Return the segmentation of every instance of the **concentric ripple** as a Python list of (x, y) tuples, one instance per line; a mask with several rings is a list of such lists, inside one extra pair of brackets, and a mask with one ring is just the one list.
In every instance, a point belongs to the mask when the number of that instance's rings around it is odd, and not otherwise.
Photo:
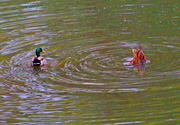
[[(22, 82), (33, 82), (34, 80), (38, 83), (47, 83), (60, 84), (64, 86), (72, 86), (72, 89), (77, 89), (74, 91), (81, 91), (88, 86), (89, 90), (84, 91), (96, 91), (97, 87), (99, 91), (109, 90), (108, 91), (113, 93), (115, 88), (117, 92), (141, 91), (145, 91), (144, 87), (154, 82), (167, 80), (171, 80), (179, 78), (180, 71), (179, 70), (179, 62), (177, 53), (179, 48), (173, 45), (169, 46), (169, 44), (163, 46), (156, 44), (148, 46), (142, 44), (143, 50), (146, 56), (147, 60), (147, 64), (143, 66), (133, 66), (128, 62), (132, 59), (132, 55), (131, 48), (137, 48), (139, 44), (124, 42), (112, 42), (110, 43), (93, 45), (89, 46), (79, 46), (67, 51), (56, 52), (52, 54), (57, 56), (53, 58), (45, 56), (49, 64), (49, 68), (43, 69), (41, 68), (40, 74), (38, 76), (31, 74), (40, 70), (32, 70), (32, 68), (28, 68), (29, 62), (26, 60), (31, 58), (33, 52), (28, 52), (21, 53), (22, 57), (17, 54), (11, 58), (10, 62), (3, 62), (1, 66), (4, 70), (5, 66), (7, 70), (2, 71), (5, 77), (10, 77), (13, 73), (13, 78)], [(172, 59), (169, 61), (165, 58)], [(61, 53), (60, 57), (57, 53)], [(41, 72), (43, 73), (41, 76)], [(11, 69), (7, 68), (10, 67)]]
[[(130, 87), (134, 89), (133, 87), (142, 86), (146, 85), (146, 83), (150, 83), (154, 81), (161, 81), (167, 79), (164, 77), (168, 76), (168, 79), (173, 78), (178, 76), (178, 71), (171, 70), (167, 65), (174, 65), (178, 66), (177, 64), (180, 60), (173, 59), (169, 62), (164, 62), (161, 58), (166, 56), (166, 50), (170, 51), (169, 56), (174, 55), (177, 51), (177, 49), (175, 50), (164, 45), (165, 48), (161, 48), (157, 45), (151, 45), (151, 49), (147, 46), (143, 46), (143, 50), (147, 58), (147, 64), (144, 66), (132, 66), (129, 62), (132, 58), (132, 54), (131, 49), (139, 47), (137, 46), (139, 45), (126, 42), (118, 42), (114, 43), (109, 43), (101, 45), (102, 44), (92, 46), (88, 48), (84, 47), (77, 47), (71, 51), (64, 54), (68, 57), (59, 58), (59, 63), (55, 67), (53, 72), (56, 72), (56, 74), (50, 78), (63, 83), (75, 84), (86, 85), (97, 85), (113, 87), (117, 87), (117, 85), (125, 88)], [(160, 69), (156, 71), (152, 70), (153, 68)], [(160, 57), (155, 56), (157, 52)], [(153, 47), (154, 51), (151, 51)]]
[(128, 71), (124, 70), (122, 70), (124, 66), (123, 65), (123, 58), (126, 57), (128, 47), (122, 47), (121, 48), (122, 44), (106, 44), (108, 45), (103, 45), (93, 46), (89, 48), (82, 48), (80, 47), (75, 49), (73, 53), (74, 53), (74, 55), (66, 58), (60, 62), (58, 66), (63, 68), (61, 68), (61, 69), (64, 75), (62, 77), (66, 79), (78, 82), (85, 84), (105, 84), (109, 82), (120, 82), (120, 79), (125, 78), (129, 73)]

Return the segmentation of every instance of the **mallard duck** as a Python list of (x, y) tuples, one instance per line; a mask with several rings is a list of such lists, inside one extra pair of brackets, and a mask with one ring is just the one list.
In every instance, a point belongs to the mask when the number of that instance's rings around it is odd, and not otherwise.
[(133, 56), (133, 60), (130, 61), (131, 64), (133, 61), (133, 64), (138, 64), (136, 65), (141, 64), (145, 64), (146, 63), (146, 59), (144, 54), (141, 48), (141, 47), (140, 45), (138, 50), (132, 49)]
[(42, 48), (38, 47), (36, 50), (36, 52), (35, 52), (37, 57), (34, 57), (32, 60), (32, 65), (35, 66), (42, 66), (47, 64), (47, 62), (44, 58), (40, 56), (40, 52), (46, 53)]

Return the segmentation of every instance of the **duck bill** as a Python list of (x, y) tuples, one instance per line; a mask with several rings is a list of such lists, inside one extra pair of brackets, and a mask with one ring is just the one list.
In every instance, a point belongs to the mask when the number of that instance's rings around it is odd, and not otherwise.
[(43, 53), (47, 53), (43, 50), (42, 51)]

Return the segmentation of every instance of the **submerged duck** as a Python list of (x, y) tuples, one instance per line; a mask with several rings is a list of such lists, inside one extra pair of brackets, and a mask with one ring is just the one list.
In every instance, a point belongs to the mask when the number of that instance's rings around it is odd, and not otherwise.
[(40, 56), (40, 52), (46, 53), (43, 49), (38, 47), (36, 50), (36, 56), (38, 57), (34, 57), (32, 60), (32, 65), (35, 66), (42, 66), (47, 64), (47, 62), (44, 58)]
[(136, 65), (141, 64), (145, 64), (146, 62), (146, 58), (141, 48), (141, 47), (140, 45), (138, 50), (132, 49), (133, 56), (133, 60), (130, 61), (130, 63), (134, 62), (132, 63)]

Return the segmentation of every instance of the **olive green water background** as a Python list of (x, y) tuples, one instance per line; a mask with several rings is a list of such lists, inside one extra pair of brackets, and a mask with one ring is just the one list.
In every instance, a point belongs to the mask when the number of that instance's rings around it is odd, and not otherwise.
[[(109, 0), (104, 1), (100, 0), (41, 0), (37, 1), (29, 0), (0, 0), (0, 90), (0, 124), (118, 124), (180, 124), (180, 30), (180, 4), (179, 0)], [(30, 63), (37, 47), (41, 47), (47, 52), (40, 54), (48, 61), (48, 67), (35, 68), (30, 67)], [(129, 62), (132, 58), (132, 48), (137, 49), (140, 44), (147, 59), (147, 64), (144, 66), (133, 66)]]

